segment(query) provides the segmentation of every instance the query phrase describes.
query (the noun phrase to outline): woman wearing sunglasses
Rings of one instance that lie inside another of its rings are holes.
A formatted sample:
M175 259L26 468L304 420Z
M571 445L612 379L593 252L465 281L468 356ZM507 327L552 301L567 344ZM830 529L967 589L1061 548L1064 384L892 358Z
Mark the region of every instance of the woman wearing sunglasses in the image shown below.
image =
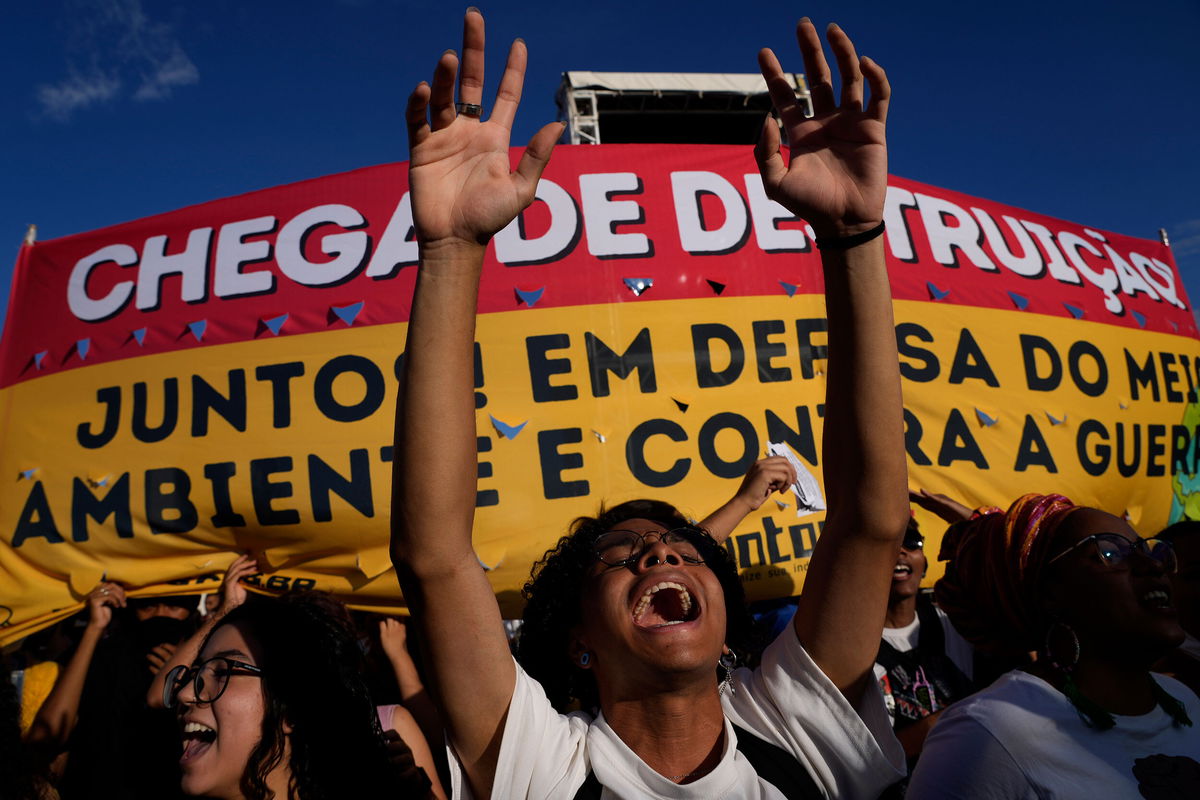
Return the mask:
M1170 544L1157 539L1140 539L1125 520L1097 509L1077 506L1061 495L1028 495L1017 500L1006 513L995 510L950 528L943 543L941 559L948 561L946 575L935 586L936 597L957 628L978 650L1023 666L1004 675L989 688L947 709L929 736L909 788L908 798L1123 798L1200 797L1200 703L1196 695L1175 680L1150 673L1150 666L1181 642L1184 635L1171 602L1169 575L1177 566Z
M323 594L303 593L276 598L258 597L226 614L209 633L194 664L173 668L164 683L164 705L178 710L183 746L180 762L184 794L231 800L316 800L373 796L385 787L395 797L428 797L428 783L422 773L401 775L391 764L373 703L364 681L364 660L345 618Z
M829 509L792 626L765 650L759 669L735 669L726 651L737 650L743 612L735 569L722 549L668 504L636 500L582 521L546 558L527 589L528 612L521 667L511 658L492 588L471 547L477 465L472 355L479 281L487 241L527 206L562 128L552 123L535 135L513 171L508 155L509 131L521 92L527 50L520 40L513 44L490 117L483 119L484 18L473 8L465 16L462 62L452 50L441 55L431 84L420 83L409 99L410 191L420 256L397 417L392 556L406 599L428 645L426 656L450 745L454 796L516 798L712 798L873 797L903 774L904 762L872 674L893 566L908 516L902 413L890 291L880 237L887 176L884 128L889 91L883 69L857 54L846 33L831 25L827 34L842 80L840 100L815 27L805 18L796 28L817 115L807 120L774 53L760 51L760 67L793 146L785 162L775 121L767 119L755 153L768 195L808 221L816 232L825 278L829 338L823 476ZM572 698L583 708L566 716Z

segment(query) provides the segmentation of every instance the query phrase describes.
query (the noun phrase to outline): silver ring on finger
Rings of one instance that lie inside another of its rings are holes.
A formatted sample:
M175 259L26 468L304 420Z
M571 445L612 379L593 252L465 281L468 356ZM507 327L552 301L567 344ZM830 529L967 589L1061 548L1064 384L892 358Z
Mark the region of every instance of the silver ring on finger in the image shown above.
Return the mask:
M465 116L473 118L477 118L481 117L482 111L482 106L478 104L460 102L455 104L456 113Z

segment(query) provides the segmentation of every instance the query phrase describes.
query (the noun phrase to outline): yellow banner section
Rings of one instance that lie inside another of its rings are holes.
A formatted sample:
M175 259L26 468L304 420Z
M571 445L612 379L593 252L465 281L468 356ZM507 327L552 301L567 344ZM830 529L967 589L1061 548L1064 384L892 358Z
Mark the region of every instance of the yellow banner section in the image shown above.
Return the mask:
M213 591L233 552L257 552L272 571L259 580L264 591L311 585L337 592L359 607L402 608L387 552L391 428L404 325L387 325L234 344L116 362L25 381L0 392L0 409L11 431L0 458L0 572L7 576L0 598L0 642L14 639L78 609L81 597L103 576L151 593ZM801 295L630 303L488 314L479 318L477 376L479 459L476 548L508 615L515 615L530 566L578 516L636 496L663 497L699 519L734 493L740 477L771 441L786 442L819 478L826 339L822 298ZM1197 457L1196 388L1200 341L1018 312L900 301L895 310L905 381L911 485L949 494L970 504L1005 504L1023 492L1052 490L1129 517L1143 535L1155 532L1190 502ZM794 498L769 502L740 526L730 542L752 599L797 593L823 515L798 516ZM941 526L921 511L932 560Z

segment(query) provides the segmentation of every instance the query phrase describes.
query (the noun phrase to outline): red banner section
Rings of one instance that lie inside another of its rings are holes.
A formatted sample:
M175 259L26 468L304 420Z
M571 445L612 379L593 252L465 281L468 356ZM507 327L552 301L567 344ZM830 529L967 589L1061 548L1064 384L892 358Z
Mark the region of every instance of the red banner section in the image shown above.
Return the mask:
M25 247L20 256L4 338L0 387L80 366L209 345L407 320L416 258L405 164L392 164L282 186ZM559 148L538 189L538 202L495 239L483 277L481 312L688 298L810 293L820 290L819 262L807 227L765 196L748 147L610 145ZM1195 322L1169 250L1158 242L1098 230L892 177L887 202L887 241L894 292L898 298L1015 310L1195 336Z

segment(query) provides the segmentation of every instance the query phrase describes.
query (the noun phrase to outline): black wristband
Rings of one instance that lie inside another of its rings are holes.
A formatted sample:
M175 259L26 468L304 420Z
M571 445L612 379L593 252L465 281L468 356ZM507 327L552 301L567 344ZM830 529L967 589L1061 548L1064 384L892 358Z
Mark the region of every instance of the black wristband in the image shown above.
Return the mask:
M867 231L845 237L829 238L817 238L815 242L818 250L846 250L874 239L883 234L885 230L885 223L881 222L878 226Z

